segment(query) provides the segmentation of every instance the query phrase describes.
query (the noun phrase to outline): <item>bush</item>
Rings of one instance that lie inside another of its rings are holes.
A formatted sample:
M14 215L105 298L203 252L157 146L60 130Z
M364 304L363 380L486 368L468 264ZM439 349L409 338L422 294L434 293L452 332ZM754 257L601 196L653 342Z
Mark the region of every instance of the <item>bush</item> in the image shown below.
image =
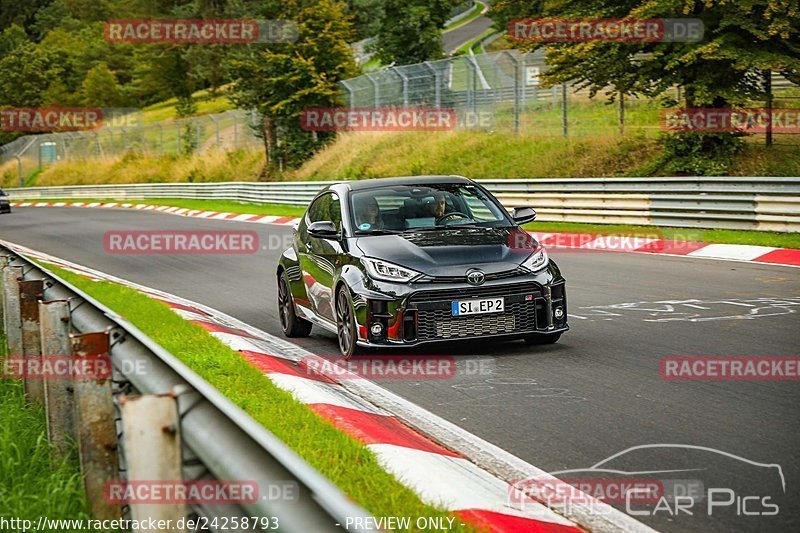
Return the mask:
M695 176L716 175L723 175L727 173L735 155L742 151L744 145L743 134L730 133L682 132L665 136L662 140L664 148L664 154L660 160L662 172L666 175L691 175Z

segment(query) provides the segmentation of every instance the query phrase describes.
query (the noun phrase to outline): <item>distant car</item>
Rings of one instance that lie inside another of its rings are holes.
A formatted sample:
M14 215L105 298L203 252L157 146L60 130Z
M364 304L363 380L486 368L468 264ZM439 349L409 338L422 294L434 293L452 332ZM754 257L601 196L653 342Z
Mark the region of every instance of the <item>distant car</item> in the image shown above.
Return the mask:
M436 342L481 338L523 338L531 344L553 344L568 327L565 282L558 268L538 242L518 226L535 219L533 208L517 208L512 217L484 187L463 177L438 177L434 176L364 180L330 185L314 198L296 230L293 245L283 252L277 270L279 314L286 337L308 336L314 324L337 334L341 353L349 358L358 347L404 347Z
M9 198L4 191L0 188L0 213L11 213L11 207Z

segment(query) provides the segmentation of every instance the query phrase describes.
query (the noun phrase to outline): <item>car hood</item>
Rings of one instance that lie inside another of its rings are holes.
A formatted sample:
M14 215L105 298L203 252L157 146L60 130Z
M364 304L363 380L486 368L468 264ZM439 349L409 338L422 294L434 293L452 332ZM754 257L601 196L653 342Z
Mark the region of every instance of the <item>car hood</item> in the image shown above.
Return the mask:
M512 270L521 264L531 254L537 242L525 233L525 242L517 237L523 232L517 228L452 228L446 230L405 233L398 235L367 236L357 238L356 245L367 256L385 260L410 268L431 276L462 276L469 268L478 268L488 274Z

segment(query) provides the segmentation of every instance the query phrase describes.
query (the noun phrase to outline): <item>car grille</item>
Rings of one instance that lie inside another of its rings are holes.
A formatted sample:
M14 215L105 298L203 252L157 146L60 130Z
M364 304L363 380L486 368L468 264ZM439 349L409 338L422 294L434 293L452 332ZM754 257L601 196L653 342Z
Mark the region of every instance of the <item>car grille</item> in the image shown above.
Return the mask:
M464 338L532 331L547 328L546 306L541 287L534 283L521 284L418 292L409 298L409 309L417 309L417 340ZM493 297L504 296L504 312L498 313L457 317L452 316L451 301Z
M522 267L518 267L514 269L495 273L485 273L485 281L491 281L501 279L505 279L530 274L529 270ZM460 276L433 276L423 279L422 282L439 283L466 282L466 275L462 275Z

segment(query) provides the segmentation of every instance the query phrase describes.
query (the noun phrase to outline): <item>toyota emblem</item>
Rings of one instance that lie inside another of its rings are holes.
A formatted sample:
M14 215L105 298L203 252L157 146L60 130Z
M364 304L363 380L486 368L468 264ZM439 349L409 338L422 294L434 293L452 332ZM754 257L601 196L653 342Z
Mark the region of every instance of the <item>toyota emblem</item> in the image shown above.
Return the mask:
M467 271L466 276L467 282L473 285L482 285L485 280L485 275L483 271L475 269Z

